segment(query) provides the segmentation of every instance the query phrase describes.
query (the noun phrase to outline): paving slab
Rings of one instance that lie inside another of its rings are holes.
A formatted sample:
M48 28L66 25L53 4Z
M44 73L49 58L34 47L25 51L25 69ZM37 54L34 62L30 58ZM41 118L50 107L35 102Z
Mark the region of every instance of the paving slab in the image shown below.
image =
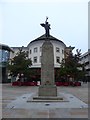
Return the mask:
M32 99L32 95L35 93L31 93L29 94L25 94L19 97L15 100L11 101L13 102L8 103L7 108L19 108L32 109L36 109L36 108L40 109L55 108L88 108L88 105L82 101L71 94L61 93L59 93L63 95L62 96L66 97L68 101L59 102L55 101L54 102L48 101L48 107L46 101L41 100L43 101L42 102L37 100L36 102L32 102L32 101L27 102L28 98L29 100L31 96Z
M26 86L20 86L22 87L16 86L11 86L11 84L4 84L2 87L2 117L5 118L88 118L88 84L84 84L80 87L57 87L58 93L65 95L69 100L68 104L66 103L63 104L55 102L54 103L50 102L42 102L44 103L38 102L38 104L34 102L35 103L26 103L26 101L28 98L29 97L36 94L38 91L38 87ZM16 104L15 105L14 107L10 107L10 105L14 105L12 103ZM22 100L18 102L17 102L18 100ZM15 102L16 100L17 104Z

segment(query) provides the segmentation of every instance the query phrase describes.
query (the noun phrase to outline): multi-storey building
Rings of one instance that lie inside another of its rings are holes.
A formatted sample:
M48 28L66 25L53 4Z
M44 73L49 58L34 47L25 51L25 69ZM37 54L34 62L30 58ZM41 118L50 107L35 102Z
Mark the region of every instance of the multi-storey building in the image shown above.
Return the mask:
M90 56L90 52L88 51L89 52L85 52L85 53L81 55L80 63L84 66L84 70L86 71L86 75L85 76L87 77L85 78L89 80L90 76L90 58L89 60Z
M28 51L28 57L31 58L32 62L32 64L31 68L41 68L41 60L42 46L43 42L44 44L45 39L45 35L42 35L42 36L30 42L27 46L28 47L23 47L23 51ZM56 68L60 68L60 63L64 57L64 51L66 47L66 45L60 40L59 40L56 38L50 35L49 40L50 38L51 43L53 44L54 56L54 67ZM10 58L13 58L19 50L21 47L12 47L12 48L14 51L14 53L11 53Z
M6 64L10 57L10 51L13 52L13 50L8 46L4 44L0 44L0 75L1 73L0 78L0 82L7 82L7 66L6 65L8 64Z
M37 38L29 43L27 46L28 47L12 47L12 48L14 52L15 53L11 53L10 55L10 59L12 59L16 54L19 50L20 49L22 48L23 51L28 51L28 56L32 61L32 65L29 67L33 70L37 70L38 78L40 78L41 63L42 48L42 46L45 40L46 39L45 34L43 35L38 38ZM60 63L65 56L65 50L66 46L65 43L58 39L50 35L49 38L51 42L53 45L54 59L54 65L55 71L59 69L60 67Z

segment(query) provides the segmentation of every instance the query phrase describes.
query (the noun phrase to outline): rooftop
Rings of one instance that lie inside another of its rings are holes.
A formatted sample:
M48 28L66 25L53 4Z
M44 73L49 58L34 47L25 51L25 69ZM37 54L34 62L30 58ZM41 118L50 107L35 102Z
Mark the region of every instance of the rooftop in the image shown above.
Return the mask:
M44 33L43 35L39 37L34 40L32 40L28 45L29 47L30 44L39 40L46 40L46 37ZM64 44L65 43L60 40L56 38L51 35L50 34L49 39L52 40L60 42L65 45L66 46L65 44Z

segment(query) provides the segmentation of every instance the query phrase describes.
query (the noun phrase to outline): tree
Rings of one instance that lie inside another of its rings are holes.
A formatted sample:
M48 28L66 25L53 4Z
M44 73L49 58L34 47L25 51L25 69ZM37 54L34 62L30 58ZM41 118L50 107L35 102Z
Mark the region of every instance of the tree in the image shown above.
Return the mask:
M28 57L28 52L23 51L22 48L20 49L19 50L14 58L9 61L8 68L13 75L16 76L19 72L21 74L22 73L27 77L29 77L29 71L30 67L32 64L31 58L30 60Z
M85 73L82 68L83 68L82 64L79 63L79 62L81 55L81 50L78 50L77 48L76 53L74 56L72 52L69 53L66 58L63 59L61 63L60 74L60 76L66 78L64 79L69 80L70 77L74 79L75 80L77 80L81 78L85 75Z

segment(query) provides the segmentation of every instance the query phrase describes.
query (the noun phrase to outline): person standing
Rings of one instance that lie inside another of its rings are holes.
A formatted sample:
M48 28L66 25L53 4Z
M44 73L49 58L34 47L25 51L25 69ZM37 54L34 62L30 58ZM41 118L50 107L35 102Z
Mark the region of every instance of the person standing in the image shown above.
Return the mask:
M21 77L20 81L23 82L24 82L24 75L25 74L21 73Z
M16 81L20 81L20 74L18 72L16 79Z

